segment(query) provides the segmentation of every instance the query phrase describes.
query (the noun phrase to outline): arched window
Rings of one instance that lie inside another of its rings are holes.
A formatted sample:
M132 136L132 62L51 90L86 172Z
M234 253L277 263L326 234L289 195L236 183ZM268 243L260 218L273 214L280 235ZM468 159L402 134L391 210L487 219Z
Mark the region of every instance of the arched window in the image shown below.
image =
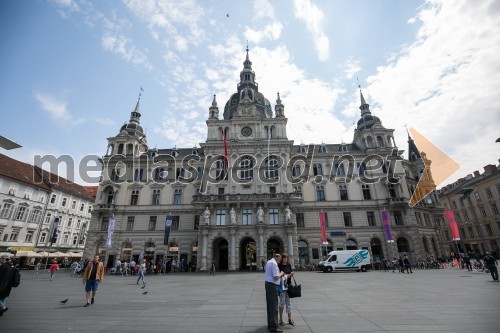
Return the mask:
M403 237L399 237L397 240L397 244L398 252L402 253L406 253L410 252L410 249L409 244L407 239Z
M253 178L254 159L250 156L243 156L239 164L240 168L240 179L243 180L252 180Z
M313 164L313 172L314 176L321 176L323 175L322 166L321 164Z
M299 240L298 243L298 247L299 265L301 266L309 264L309 251L308 244L303 240Z
M123 142L122 144L121 142L118 146L118 152L116 153L120 154L123 154L124 146Z
M271 156L265 159L265 178L274 180L279 178L278 173L279 164L276 156Z
M384 147L384 145L383 138L381 136L377 136L376 139L377 139L377 143L378 147Z

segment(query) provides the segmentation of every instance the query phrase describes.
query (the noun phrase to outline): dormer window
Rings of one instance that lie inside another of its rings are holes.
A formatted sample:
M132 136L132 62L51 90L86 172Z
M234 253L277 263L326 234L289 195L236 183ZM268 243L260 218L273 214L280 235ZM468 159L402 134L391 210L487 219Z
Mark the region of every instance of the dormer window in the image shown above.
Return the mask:
M198 150L193 150L192 153L192 155L198 156L199 154Z
M299 152L302 153L307 153L307 147L305 145L301 145L299 148Z
M320 145L319 150L320 153L326 153L328 152L327 149L326 145L322 145L324 144Z
M348 151L348 149L346 145L342 145L339 147L339 151L346 152Z

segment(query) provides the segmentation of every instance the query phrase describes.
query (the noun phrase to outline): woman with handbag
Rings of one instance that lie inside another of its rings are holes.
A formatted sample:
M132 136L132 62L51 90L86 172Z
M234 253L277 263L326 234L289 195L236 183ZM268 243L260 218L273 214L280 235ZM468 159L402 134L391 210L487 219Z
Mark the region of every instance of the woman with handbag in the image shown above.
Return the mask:
M283 311L286 306L286 312L288 315L288 323L294 327L295 324L292 318L291 312L291 308L290 299L288 294L286 290L279 295L279 325L284 326L283 317ZM280 271L282 271L286 274L285 289L291 282L291 278L293 277L294 273L291 266L289 262L289 258L287 254L283 253L281 262L278 266Z

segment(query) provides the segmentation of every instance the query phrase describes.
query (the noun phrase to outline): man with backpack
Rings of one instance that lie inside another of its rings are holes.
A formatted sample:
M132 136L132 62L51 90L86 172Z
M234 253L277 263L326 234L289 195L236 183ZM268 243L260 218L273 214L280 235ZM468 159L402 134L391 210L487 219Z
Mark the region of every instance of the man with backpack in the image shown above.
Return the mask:
M12 287L17 287L20 282L20 276L18 268L12 268L10 261L11 260L7 255L3 254L0 258L0 316L9 309L5 306L5 300L10 294Z
M492 277L494 281L498 282L499 280L498 272L497 267L497 260L491 255L487 252L486 253L483 259L485 266L490 272Z

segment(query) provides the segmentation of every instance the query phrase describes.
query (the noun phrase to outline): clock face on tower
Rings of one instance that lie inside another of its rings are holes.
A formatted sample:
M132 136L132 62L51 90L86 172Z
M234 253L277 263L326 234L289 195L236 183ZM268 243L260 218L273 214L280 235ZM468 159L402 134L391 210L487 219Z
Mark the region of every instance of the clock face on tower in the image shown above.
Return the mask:
M246 137L250 136L252 133L252 129L249 127L245 127L241 129L241 134Z

